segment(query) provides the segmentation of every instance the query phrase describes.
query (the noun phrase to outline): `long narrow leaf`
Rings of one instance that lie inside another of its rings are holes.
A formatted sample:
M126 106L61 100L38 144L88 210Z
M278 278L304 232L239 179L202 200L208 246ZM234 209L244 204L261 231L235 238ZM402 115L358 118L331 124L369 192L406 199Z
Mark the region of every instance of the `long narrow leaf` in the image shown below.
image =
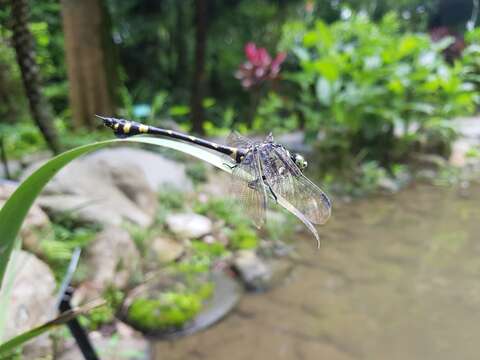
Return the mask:
M78 316L86 313L98 307L105 305L105 301L101 299L91 302L81 307L66 311L56 318L50 321L32 329L14 337L6 342L0 345L0 357L7 355L20 346L32 339L41 335L46 332L51 330L57 326L65 324L69 321Z

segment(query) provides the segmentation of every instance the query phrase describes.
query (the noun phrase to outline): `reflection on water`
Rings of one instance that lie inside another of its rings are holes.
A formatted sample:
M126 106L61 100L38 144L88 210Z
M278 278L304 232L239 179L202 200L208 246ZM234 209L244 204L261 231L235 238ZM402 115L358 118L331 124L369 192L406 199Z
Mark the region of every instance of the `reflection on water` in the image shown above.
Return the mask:
M458 195L458 191L419 186L395 196L370 199L336 207L328 225L322 229L322 248L318 252L307 236L308 241L299 241L299 250L302 260L286 284L265 294L245 296L236 311L224 321L209 330L184 339L169 343L160 343L155 346L156 358L167 360L187 359L232 360L249 359L436 359L478 359L480 355L480 280L480 188L472 189L467 197Z

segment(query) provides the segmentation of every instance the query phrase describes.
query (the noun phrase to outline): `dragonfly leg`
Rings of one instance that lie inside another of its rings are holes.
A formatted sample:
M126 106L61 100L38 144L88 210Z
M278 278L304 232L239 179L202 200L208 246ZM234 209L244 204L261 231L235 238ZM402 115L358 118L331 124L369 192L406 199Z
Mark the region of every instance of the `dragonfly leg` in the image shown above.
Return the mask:
M273 198L277 203L278 199L278 198L273 189L267 181L265 181L265 177L262 178L264 178L262 182L263 184L267 186ZM259 180L260 179L256 179L256 180L249 181L248 184L249 188L253 190L258 190Z
M270 183L269 185L266 181L265 183L270 191L271 194L276 202L278 201L278 199L275 193L270 185Z

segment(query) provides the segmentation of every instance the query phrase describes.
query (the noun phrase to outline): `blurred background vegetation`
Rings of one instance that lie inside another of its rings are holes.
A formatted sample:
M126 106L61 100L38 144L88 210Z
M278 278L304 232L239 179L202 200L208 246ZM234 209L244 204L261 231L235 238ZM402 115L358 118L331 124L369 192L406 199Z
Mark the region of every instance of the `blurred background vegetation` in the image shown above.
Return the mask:
M432 152L447 156L455 133L449 122L452 117L470 114L476 110L480 80L478 13L475 1L462 0L342 1L331 0L305 1L260 0L212 1L186 1L93 0L78 2L45 0L40 2L16 1L0 9L0 122L5 153L13 158L48 146L55 151L101 137L94 114L117 115L212 136L225 135L232 129L262 134L271 131L275 134L303 131L306 142L318 149L316 158L327 175L348 177L352 170L368 163L391 172L394 165L406 162L412 153L420 151ZM24 87L21 79L29 76L36 62L38 69L34 84ZM31 42L14 41L22 31L33 37ZM30 54L32 61L16 61L16 55Z

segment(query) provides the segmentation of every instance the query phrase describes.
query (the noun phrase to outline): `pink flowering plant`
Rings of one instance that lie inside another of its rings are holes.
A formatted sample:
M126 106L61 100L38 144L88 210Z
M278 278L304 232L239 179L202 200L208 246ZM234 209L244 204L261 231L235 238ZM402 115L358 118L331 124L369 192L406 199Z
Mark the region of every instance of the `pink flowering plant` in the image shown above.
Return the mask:
M253 42L248 42L245 47L245 53L247 61L241 64L235 75L241 82L242 87L245 89L251 89L260 86L266 82L274 80L278 78L281 68L281 64L285 61L286 53L282 52L278 53L274 59L273 59L265 48L259 47Z

